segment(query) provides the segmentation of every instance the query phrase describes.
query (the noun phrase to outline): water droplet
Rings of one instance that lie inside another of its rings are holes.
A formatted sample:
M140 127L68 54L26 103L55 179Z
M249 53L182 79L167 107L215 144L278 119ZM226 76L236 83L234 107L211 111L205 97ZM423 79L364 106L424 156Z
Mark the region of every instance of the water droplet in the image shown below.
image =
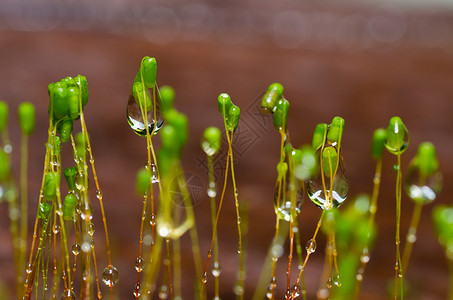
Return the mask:
M206 284L207 282L207 272L204 272L202 276L202 283Z
M317 243L316 245L316 240L312 239L310 239L306 244L305 248L307 252L308 253L312 253L316 251Z
M95 231L95 227L93 223L90 223L88 227L87 231L90 236L93 236Z
M322 288L318 290L317 295L318 299L327 299L329 296L329 290L326 288Z
M73 244L72 249L72 253L76 256L80 253L81 249L81 248L80 244L76 242L76 243Z
M75 294L72 289L65 289L61 297L62 300L75 300L76 298Z
M276 278L277 277L273 276L270 282L269 286L267 290L266 297L270 300L274 299L275 291L277 284Z
M166 285L162 285L160 289L159 295L159 299L168 299L168 287Z
M98 199L102 199L103 195L102 191L99 189L96 191L96 196Z
M60 230L60 226L57 224L56 223L53 227L53 232L54 234L58 234Z
M335 273L333 280L333 284L338 287L341 287L340 275L337 273L336 275Z
M30 264L27 264L25 271L26 271L26 274L31 274L32 272L32 264L28 263Z
M97 293L98 300L102 299L102 293L99 289Z
M346 199L349 187L347 175L344 165L343 158L341 154L337 156L339 161L337 166L335 175L332 184L332 179L321 167L316 176L312 179L307 181L307 192L309 197L314 204L322 209L328 209L340 206L344 201ZM320 151L326 148L321 148L318 152L319 156ZM337 147L332 147L338 152Z
M281 188L278 183L276 184L274 192L274 205L276 213L278 213L282 219L289 222L291 219L291 210L294 209L296 215L300 212L303 201L303 197L304 195L302 187L297 186L297 187L290 183L288 175L287 178L286 183L281 184ZM292 207L291 196L292 193L295 193L296 200L295 201L295 208Z
M157 226L159 235L164 238L169 236L173 230L173 227L170 222L167 221L163 219L158 222L157 221Z
M409 233L407 236L407 242L411 243L415 243L417 238L416 236L417 235L413 233Z
M141 294L140 284L138 282L135 286L134 291L133 289L133 294L135 298L139 298Z
M135 262L135 268L137 272L141 272L143 269L144 259L142 257L138 257Z
M234 286L233 291L236 296L239 296L243 294L243 287L238 283Z
M119 276L117 269L114 266L110 265L104 269L104 270L102 274L102 280L108 287L112 287L118 282Z
M79 191L83 192L87 190L88 186L88 182L89 182L88 178L84 176L83 172L78 172L76 176L75 177L75 186Z
M369 262L370 258L368 255L362 255L360 258L361 263L364 263L365 264Z
M425 204L432 202L436 198L442 187L442 174L440 170L435 171L429 176L423 176L420 171L417 165L417 161L413 160L410 164L407 170L404 184L404 188L407 194L410 198L416 202L420 203Z
M212 275L215 277L219 277L221 273L221 271L220 266L218 262L214 262L213 268L212 271Z
M207 191L208 196L212 198L216 197L217 193L215 188L208 188Z
M301 292L301 289L299 285L293 285L291 288L291 294L292 298L296 298L300 296Z
M141 136L146 136L146 129L140 108L135 99L131 91L128 101L127 105L126 114L128 123L133 131L137 134ZM154 113L151 108L147 113L147 123L149 133L157 134L164 122L162 118L160 109L161 105L161 101L159 97L157 92L156 112L156 120L154 120ZM147 91L151 97L151 101L153 101L153 95ZM155 124L156 128L154 129Z
M272 256L276 258L278 258L282 256L284 251L283 246L278 244L272 246Z

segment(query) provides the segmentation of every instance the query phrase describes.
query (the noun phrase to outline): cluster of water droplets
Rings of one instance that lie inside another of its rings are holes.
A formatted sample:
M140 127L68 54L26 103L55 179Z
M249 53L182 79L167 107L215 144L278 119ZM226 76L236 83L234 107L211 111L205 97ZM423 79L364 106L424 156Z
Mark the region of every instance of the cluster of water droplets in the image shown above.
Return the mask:
M127 121L133 131L137 134L141 136L146 136L147 129L146 125L150 134L156 134L160 130L162 126L164 121L162 117L161 108L161 101L159 92L156 85L155 100L153 97L153 92L148 90L147 93L149 93L152 103L156 102L155 103L156 111L150 109L147 113L147 123L145 126L145 121L143 118L144 114L142 112L138 103L138 98L137 102L131 90L128 100L126 112Z

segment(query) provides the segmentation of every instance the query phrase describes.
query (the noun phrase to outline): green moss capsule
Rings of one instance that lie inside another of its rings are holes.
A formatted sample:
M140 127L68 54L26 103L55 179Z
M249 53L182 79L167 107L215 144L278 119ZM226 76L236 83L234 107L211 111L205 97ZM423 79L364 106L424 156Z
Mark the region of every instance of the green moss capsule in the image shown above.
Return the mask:
M86 136L82 133L84 132L78 132L75 137L76 144L76 148L77 154L79 157L84 158L86 157L87 147L87 141Z
M68 87L68 97L69 113L69 117L74 120L78 118L80 115L80 93L78 88L74 87L70 87L69 89Z
M441 205L437 205L433 210L433 214L432 214L434 226L436 231L439 238L440 243L447 248L453 246L453 208L449 206ZM451 255L451 249L450 252Z
M2 149L0 149L0 181L6 180L10 172L10 166L11 168L10 162L10 158L8 154Z
M64 220L69 221L74 219L76 206L77 206L77 197L73 194L67 194L64 200L63 207L63 214Z
M133 84L132 91L136 102L139 106L141 110L144 102L146 105L146 109L148 112L152 110L153 106L151 98L148 91L144 89L144 85L140 82L136 82Z
M386 135L387 133L385 129L381 128L374 130L372 141L371 150L371 154L373 159L378 160L382 158L382 155L385 147L386 139Z
M425 142L420 144L417 153L418 167L422 176L428 177L432 175L437 171L439 167L439 163L437 158L435 146L429 142Z
M335 117L334 117L328 130L327 137L328 142L332 144L341 144L341 141L345 123L344 119L338 116L337 116Z
M0 101L0 133L4 131L7 127L9 111L8 113L8 106L6 102L2 101Z
M74 79L75 82L79 87L81 95L82 107L83 107L87 104L89 95L87 81L86 77L82 75L77 75Z
M324 144L326 140L327 131L328 129L328 125L324 123L318 123L314 131L312 142L312 146L315 151L321 148Z
M27 136L30 136L33 132L35 128L36 119L35 114L35 108L33 104L29 102L24 102L19 105L18 110L18 114L19 124L23 134Z
M73 120L71 119L64 119L61 124L60 130L61 142L65 143L69 140L73 130Z
M212 156L216 154L220 150L221 142L221 131L216 127L209 127L205 129L202 140L201 144L202 148L204 151L208 156Z
M52 107L53 113L54 118L57 120L64 118L68 113L68 109L69 105L67 101L67 88L66 84L61 82L56 82L51 89L50 99Z
M335 173L337 166L338 155L335 148L333 147L325 147L322 153L323 170L325 175L330 178Z
M233 104L229 109L228 113L227 122L227 127L229 131L234 131L237 129L240 117L240 108L237 106Z
M162 112L164 116L164 118L166 118L165 114L169 111L173 109L173 105L175 96L175 93L173 88L169 86L163 86L159 89L162 106Z
M409 142L409 136L408 131L406 127L402 121L400 117L392 117L387 128L386 133L386 138L387 136L385 147L386 145L387 150L393 154L398 155L403 153L407 149Z
M318 159L315 153L312 148L308 145L301 147L300 152L300 159L296 160L295 163L294 175L301 180L305 180L309 179L315 175L318 168Z
M171 126L175 129L175 134L173 138L174 145L172 146L174 147L180 151L182 151L182 148L186 143L188 139L188 120L185 114L180 113L174 109L171 110L171 111L167 113L167 117L168 123ZM161 138L164 139L164 137Z
M218 109L220 114L225 118L228 114L231 106L233 105L231 99L229 95L225 93L223 93L218 96Z
M68 190L71 191L76 189L75 182L75 178L77 174L77 169L74 167L66 167L64 171L64 175L68 186Z
M289 108L289 103L290 102L283 98L278 101L274 112L273 119L274 127L280 132L286 132L287 128L287 120Z
M144 168L142 168L137 172L136 179L136 186L135 184L136 191L139 196L143 196L148 190L150 186L151 176L150 172Z
M155 58L153 57L145 56L142 60L140 70L141 68L141 73L143 77L144 85L145 83L146 88L152 88L156 85L156 81L157 63Z
M44 192L44 198L47 200L53 201L55 199L56 195L57 188L59 185L59 177L57 172L48 172L45 177Z
M261 101L261 108L263 113L270 113L274 112L278 102L282 96L283 94L283 86L279 83L272 83L268 88Z
M52 207L53 206L46 202L41 202L38 207L38 217L41 219L45 220L47 219L52 208Z

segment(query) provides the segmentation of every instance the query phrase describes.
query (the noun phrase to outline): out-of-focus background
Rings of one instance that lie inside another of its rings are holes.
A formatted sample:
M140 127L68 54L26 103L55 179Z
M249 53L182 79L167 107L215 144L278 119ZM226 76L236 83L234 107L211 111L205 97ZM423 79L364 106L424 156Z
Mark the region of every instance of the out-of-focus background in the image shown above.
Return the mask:
M190 136L183 159L186 175L201 192L194 200L203 258L207 252L210 236L209 201L203 190L207 180L206 167L199 143L202 132L209 125L223 126L215 101L221 92L229 93L234 103L241 107L241 119L235 146L236 168L240 201L249 201L249 223L247 259L246 299L250 299L274 232L273 191L279 152L279 138L270 119L260 114L258 98L272 81L284 84L286 97L290 102L289 129L293 146L310 143L315 124L322 122L329 123L335 115L342 116L346 121L343 145L343 153L349 176L351 198L358 193L371 192L375 164L370 157L370 138L375 128L387 126L389 119L396 114L402 118L410 132L410 145L402 159L406 167L421 141L430 141L435 144L444 175L444 188L436 202L425 207L407 274L408 283L412 288L411 299L446 299L449 287L446 259L433 231L431 211L435 204L451 204L453 162L451 158L453 121L453 6L446 1L209 1L30 1L2 0L0 6L0 98L8 103L11 111L10 134L14 147L13 158L18 175L19 135L15 112L20 101L32 101L37 107L37 128L31 140L29 181L30 208L29 225L34 220L44 158L47 124L47 85L67 76L85 75L88 81L90 96L85 115L94 150L95 162L105 201L114 264L119 270L118 299L131 299L136 276L134 264L138 251L138 235L142 201L134 192L135 172L146 163L146 145L144 139L134 134L127 124L125 114L128 94L142 57L146 55L156 57L158 64L157 80L159 85L171 85L176 91L175 107L189 117ZM387 286L394 275L395 156L385 154L383 183L377 216L379 234L363 282L361 299L387 299ZM222 299L235 299L232 290L235 281L237 235L231 186L220 221ZM0 206L0 280L12 289L14 275L6 205ZM324 237L320 235L318 249L310 259L306 272L309 299L314 299L322 271ZM306 199L299 217L302 245L310 239L321 211ZM402 237L407 232L413 203L403 194ZM284 283L286 256L282 257L278 273ZM101 224L97 223L99 238L96 248L102 253L103 247ZM216 162L218 179L222 177L220 157ZM185 299L193 299L192 293L186 291ZM192 280L191 270L187 270L188 280ZM99 206L94 204L95 214L99 212Z

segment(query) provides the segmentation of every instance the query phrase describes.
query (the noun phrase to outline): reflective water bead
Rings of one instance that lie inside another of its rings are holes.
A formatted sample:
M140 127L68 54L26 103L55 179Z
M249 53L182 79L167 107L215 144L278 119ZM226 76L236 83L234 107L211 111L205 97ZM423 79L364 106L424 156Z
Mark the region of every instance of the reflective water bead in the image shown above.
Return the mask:
M97 296L98 300L101 300L102 298L102 292L99 290L98 289Z
M292 209L296 215L301 211L301 207L303 202L303 195L304 195L302 187L297 186L297 187L290 183L288 176L286 181L286 191L282 189L285 187L285 185L281 185L281 188L277 182L274 192L274 204L275 212L280 215L281 218L286 221L291 221ZM291 200L291 193L295 191L295 206L293 207Z
M32 267L33 269L32 264L28 263L30 264L27 264L25 271L27 275L28 274L32 273Z
M212 275L215 277L219 277L221 273L221 271L220 266L218 262L214 262L213 268L212 271Z
M319 207L323 209L329 209L333 207L337 207L341 205L347 197L349 186L347 175L346 171L343 165L343 161L341 153L339 157L339 162L335 175L333 179L328 176L323 176L319 173L316 177L312 179L307 181L307 192L309 197L314 204Z
M93 236L95 231L95 227L93 223L90 223L88 227L87 231L90 236Z
M212 156L216 154L219 151L221 143L221 131L216 127L211 126L206 129L205 129L202 140L201 145L203 150L208 156Z
M306 244L305 248L308 254L309 253L314 253L316 250L317 245L316 240L312 239L310 239Z
M112 287L118 282L119 276L117 269L112 265L108 265L104 270L102 274L102 280L108 287Z
M72 249L72 253L76 256L80 253L81 249L81 248L80 244L76 242L76 243L73 244Z
M159 296L158 294L159 298L160 299L168 299L168 287L166 285L162 285L160 289Z
M409 142L409 134L407 129L400 117L392 117L387 128L386 133L386 141L385 146L390 153L397 155L401 154L407 149Z
M60 226L57 224L56 223L53 227L53 232L54 234L58 234L60 230Z
M140 284L138 283L137 283L134 288L133 293L133 294L135 298L139 298L141 294Z
M142 257L138 257L135 262L135 268L137 272L141 272L143 269L144 259Z
M133 131L137 134L141 136L146 136L146 130L145 123L140 107L137 103L132 93L129 96L126 112L127 119L128 123ZM150 134L157 134L163 125L163 119L161 115L160 106L161 108L160 100L157 93L156 98L156 121L154 118L154 112L151 108L147 113L147 124L148 130ZM155 99L152 99L153 102Z
M301 290L300 285L299 285L296 284L291 287L291 296L293 299L299 297L301 293Z
M66 288L68 289L65 289L61 297L62 300L75 300L76 298L74 291L72 289Z

